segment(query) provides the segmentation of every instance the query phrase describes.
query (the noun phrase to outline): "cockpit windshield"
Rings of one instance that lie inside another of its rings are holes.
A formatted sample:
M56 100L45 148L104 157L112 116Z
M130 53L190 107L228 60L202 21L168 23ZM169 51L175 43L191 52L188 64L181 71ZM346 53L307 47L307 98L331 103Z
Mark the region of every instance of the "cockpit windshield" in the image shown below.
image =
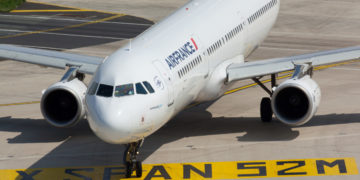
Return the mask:
M116 86L115 91L115 97L120 97L132 95L136 94L134 92L134 85L132 84L128 84L124 85Z
M108 97L112 97L113 93L113 91L114 87L109 85L101 84L100 85L98 89L97 94L99 96Z
M150 92L148 93L154 93L155 92L153 88L149 82L145 81L143 83L148 91Z
M136 83L134 87L134 84L128 84L116 86L114 90L114 86L109 85L101 84L94 82L90 85L88 92L89 95L94 95L96 91L96 96L109 97L113 97L113 92L115 97L121 97L134 95L136 94L145 95L149 93L151 94L155 92L153 88L149 82L145 81Z
M147 94L147 92L141 83L136 83L136 93L139 94Z

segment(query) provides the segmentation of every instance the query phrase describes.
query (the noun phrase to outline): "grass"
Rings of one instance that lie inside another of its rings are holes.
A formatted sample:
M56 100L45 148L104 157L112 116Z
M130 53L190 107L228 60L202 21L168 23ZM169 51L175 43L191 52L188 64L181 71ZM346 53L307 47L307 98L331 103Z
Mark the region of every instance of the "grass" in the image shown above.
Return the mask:
M21 4L26 1L24 0L0 0L0 12L8 12L16 8Z

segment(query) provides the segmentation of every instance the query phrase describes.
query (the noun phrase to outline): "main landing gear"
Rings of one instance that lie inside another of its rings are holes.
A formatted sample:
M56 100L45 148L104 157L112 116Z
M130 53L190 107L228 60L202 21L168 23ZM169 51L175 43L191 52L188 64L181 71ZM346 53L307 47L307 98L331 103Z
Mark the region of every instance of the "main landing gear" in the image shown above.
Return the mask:
M263 99L262 97L260 108L260 115L262 122L271 122L272 120L273 113L271 105L271 99L268 97L264 97Z
M143 143L143 140L142 140L128 144L126 149L124 153L124 163L126 167L126 172L125 174L126 178L130 178L133 172L135 171L136 173L136 177L140 178L141 176L142 178L142 165L141 161L138 160L139 150Z
M272 74L271 77L271 90L266 87L260 80L260 78L253 78L253 81L256 83L267 92L270 96L270 97L266 97L262 98L260 106L260 113L262 122L268 123L272 121L273 113L271 105L271 99L272 93L273 95L273 89L277 86L276 83L276 74Z

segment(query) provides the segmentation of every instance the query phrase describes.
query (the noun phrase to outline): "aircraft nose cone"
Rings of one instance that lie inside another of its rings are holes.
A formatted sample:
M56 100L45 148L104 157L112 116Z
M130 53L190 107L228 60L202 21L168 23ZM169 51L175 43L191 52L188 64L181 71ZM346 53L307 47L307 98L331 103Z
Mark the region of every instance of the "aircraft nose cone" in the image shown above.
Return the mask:
M88 114L88 121L93 132L101 139L106 142L113 144L118 144L127 143L131 140L132 124L128 122L130 122L131 118L129 114L123 113L127 111L123 110L117 109L118 106L114 106L110 104L112 102L103 102L99 101L96 103L91 103L87 102ZM93 104L96 104L96 107L93 107Z

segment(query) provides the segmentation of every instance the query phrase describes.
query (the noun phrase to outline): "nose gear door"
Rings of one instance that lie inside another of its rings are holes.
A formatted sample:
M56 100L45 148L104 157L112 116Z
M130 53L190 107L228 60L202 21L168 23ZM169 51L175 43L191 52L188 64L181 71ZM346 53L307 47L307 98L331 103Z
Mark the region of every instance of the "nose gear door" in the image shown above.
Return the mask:
M161 78L165 83L166 87L168 91L168 106L172 106L174 103L174 92L173 85L172 74L171 72L161 61L157 60L153 62L154 66L156 67L159 72L161 76ZM156 83L158 84L157 81ZM161 83L160 81L159 83Z

